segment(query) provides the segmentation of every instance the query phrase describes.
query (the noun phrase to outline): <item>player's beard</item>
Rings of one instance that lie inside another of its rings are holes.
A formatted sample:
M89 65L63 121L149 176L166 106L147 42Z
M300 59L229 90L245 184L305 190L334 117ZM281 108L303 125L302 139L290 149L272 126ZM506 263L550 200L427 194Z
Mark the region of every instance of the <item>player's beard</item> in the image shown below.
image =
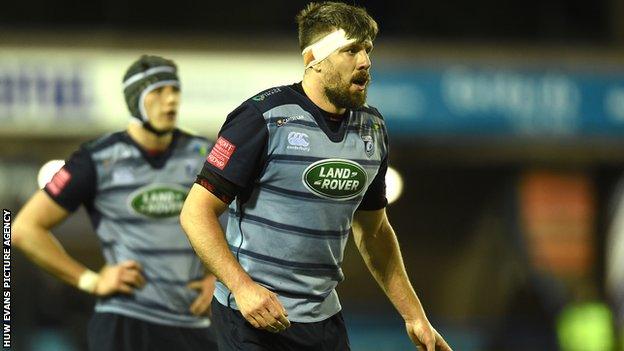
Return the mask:
M332 69L326 76L325 83L324 92L330 103L339 108L344 108L351 109L361 107L366 102L368 85L370 84L370 74L366 71L360 71L345 82L341 74ZM364 90L352 92L351 90L351 86L354 81L366 81L366 86Z

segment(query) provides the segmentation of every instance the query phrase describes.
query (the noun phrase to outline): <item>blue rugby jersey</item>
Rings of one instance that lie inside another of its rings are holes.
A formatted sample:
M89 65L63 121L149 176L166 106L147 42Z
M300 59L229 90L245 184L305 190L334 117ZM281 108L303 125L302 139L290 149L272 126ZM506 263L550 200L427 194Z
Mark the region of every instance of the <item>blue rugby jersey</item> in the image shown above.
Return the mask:
M201 173L212 172L236 185L242 189L228 209L230 216L226 233L227 240L232 252L252 279L277 294L289 314L289 319L296 322L315 322L329 318L342 309L334 287L345 278L340 268L354 213L365 198L383 197L383 204L374 209L385 207L385 186L384 179L388 153L386 127L382 117L375 108L366 106L348 112L338 130L331 130L321 111L295 86L283 86L267 90L246 101L229 115ZM221 304L237 308L234 298L222 283L218 281L215 296Z
M126 132L113 133L84 144L71 157L63 168L44 189L56 202L69 211L73 211L82 204L86 207L95 230L101 242L106 263L112 265L127 260L135 260L141 263L147 284L132 295L119 294L99 299L95 308L97 312L115 313L154 323L182 327L207 327L211 323L207 317L198 317L190 314L189 307L198 294L185 286L191 281L204 277L203 266L191 247L179 223L178 217L185 197L203 163L207 150L213 145L205 139L175 130L171 146L162 154L150 155L136 144Z

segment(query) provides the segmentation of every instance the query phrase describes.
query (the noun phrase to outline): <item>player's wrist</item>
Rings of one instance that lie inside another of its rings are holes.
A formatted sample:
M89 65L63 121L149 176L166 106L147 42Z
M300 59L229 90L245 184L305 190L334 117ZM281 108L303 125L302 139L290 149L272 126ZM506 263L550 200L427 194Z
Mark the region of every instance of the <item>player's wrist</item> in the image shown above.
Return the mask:
M228 286L234 295L236 295L247 287L254 283L254 282L249 276L245 275L244 275L240 277L229 286Z
M411 325L415 326L431 324L425 314L413 314L415 315L403 316L405 324L407 325Z
M95 294L96 288L98 283L100 279L100 275L97 273L87 269L79 276L77 287L81 290L91 294Z
M406 323L412 323L417 322L428 321L428 319L424 310L421 306L411 306L407 309L402 311L399 311L401 315Z

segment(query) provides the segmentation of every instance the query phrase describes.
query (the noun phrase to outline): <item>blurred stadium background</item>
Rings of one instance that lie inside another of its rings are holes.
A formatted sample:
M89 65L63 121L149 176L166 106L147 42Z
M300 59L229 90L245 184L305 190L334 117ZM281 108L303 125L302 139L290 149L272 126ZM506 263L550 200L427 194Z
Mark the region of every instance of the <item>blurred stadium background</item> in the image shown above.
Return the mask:
M379 22L381 30L374 52L369 102L384 113L391 135L391 165L403 179L402 194L388 209L400 241L410 276L429 314L456 351L537 350L607 351L622 348L624 327L624 212L619 184L624 166L624 0L475 1L459 2L385 0L359 1ZM128 116L121 90L121 78L126 67L143 52L169 56L179 64L183 87L180 126L213 138L227 113L248 97L267 87L301 80L302 70L293 17L306 3L301 1L242 2L115 0L70 1L26 0L1 4L0 19L0 204L16 212L37 187L37 173L46 161L66 158L80 143L102 133L125 128ZM13 252L13 345L15 350L85 350L85 328L94 299L57 282ZM373 281L351 243L344 266L347 279L339 288L354 351L412 350L401 320ZM77 214L55 231L69 252L95 270L102 264L99 244L84 213Z

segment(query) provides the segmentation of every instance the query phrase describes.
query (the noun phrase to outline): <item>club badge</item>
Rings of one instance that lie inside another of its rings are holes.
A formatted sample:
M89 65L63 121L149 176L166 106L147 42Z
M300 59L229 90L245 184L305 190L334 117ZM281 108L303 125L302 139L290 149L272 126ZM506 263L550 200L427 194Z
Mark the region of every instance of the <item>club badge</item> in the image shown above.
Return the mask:
M371 158L374 152L374 146L373 139L371 135L362 135L361 137L364 143L365 150L367 157Z

